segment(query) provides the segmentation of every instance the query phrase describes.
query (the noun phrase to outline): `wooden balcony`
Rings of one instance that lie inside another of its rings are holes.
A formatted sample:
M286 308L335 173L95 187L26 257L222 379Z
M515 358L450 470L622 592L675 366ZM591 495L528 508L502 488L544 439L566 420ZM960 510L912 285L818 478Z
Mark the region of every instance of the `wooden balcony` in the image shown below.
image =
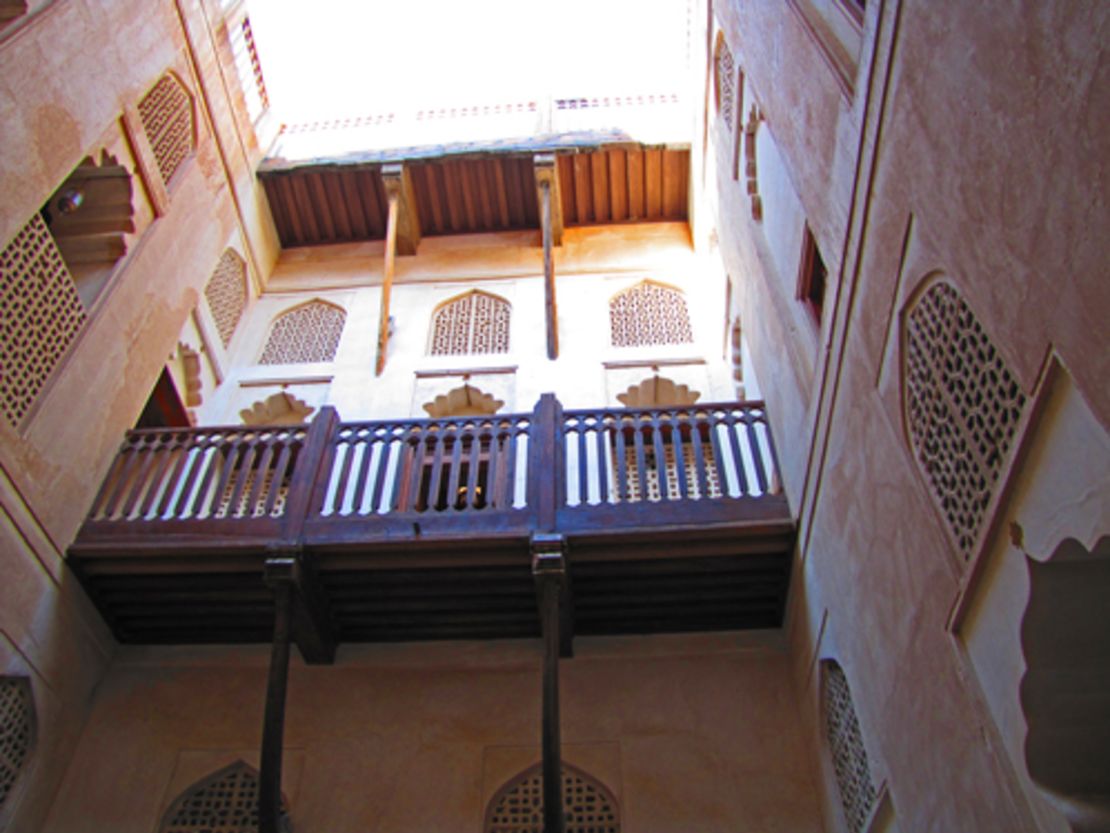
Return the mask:
M545 395L531 414L341 423L333 409L325 408L309 426L137 430L129 433L69 554L69 563L122 643L267 643L272 637L273 595L261 578L267 558L294 554L312 574L327 625L338 642L539 636L531 555L535 535L560 541L569 573L566 618L577 634L611 634L779 627L782 615L795 528L778 484L773 446L761 402L727 403L650 410L608 409L564 411L552 395Z

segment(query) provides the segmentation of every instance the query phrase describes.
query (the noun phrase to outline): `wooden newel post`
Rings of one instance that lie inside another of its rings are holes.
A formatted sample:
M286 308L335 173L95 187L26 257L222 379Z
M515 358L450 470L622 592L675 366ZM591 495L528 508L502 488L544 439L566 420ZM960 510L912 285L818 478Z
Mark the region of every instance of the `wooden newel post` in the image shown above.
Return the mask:
M534 533L531 543L533 574L536 585L544 644L544 658L542 688L542 753L544 833L565 833L563 801L559 692L559 662L561 638L560 611L566 576L563 537L557 534Z
M544 393L536 404L529 433L529 453L527 502L535 517L534 529L539 532L554 532L556 528L558 502L565 493L562 439L563 408L553 393Z
M285 708L292 627L293 586L284 576L291 558L269 558L266 563L266 580L274 592L275 604L274 631L264 716L259 789L259 833L282 833L281 784Z

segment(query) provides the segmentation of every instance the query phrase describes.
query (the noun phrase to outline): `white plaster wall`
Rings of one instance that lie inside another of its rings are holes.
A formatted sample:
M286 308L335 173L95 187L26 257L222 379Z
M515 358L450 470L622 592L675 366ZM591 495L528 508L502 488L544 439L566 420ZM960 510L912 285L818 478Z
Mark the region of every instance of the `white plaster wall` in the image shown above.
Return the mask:
M296 252L279 265L280 280L250 306L231 343L226 380L206 404L202 419L209 424L238 423L238 411L283 388L314 406L334 405L344 420L427 416L421 405L463 383L463 371L471 374L471 384L504 400L503 412L530 412L542 393L554 391L566 409L617 405L616 394L653 375L653 362L661 362L659 374L700 391L702 402L734 399L730 368L721 350L726 317L724 276L713 258L658 245L635 229L612 232L603 245L612 252L597 270L582 264L557 274L559 359L546 359L543 274L523 266L517 274L500 274L494 261L484 277L464 255L474 241L459 241L458 257L444 241L423 241L431 252L400 260L410 274L399 278L392 288L391 309L394 327L382 376L373 374L381 300L380 261L371 254L351 260L348 247L317 247L309 259ZM683 290L695 340L690 344L617 349L610 342L609 300L647 278ZM494 294L511 303L510 350L502 354L434 356L428 354L433 312L439 305L474 288ZM290 365L257 364L274 320L285 311L316 297L345 309L346 321L334 362ZM513 239L489 242L502 258L532 258L535 242ZM650 268L652 247L659 248L661 268ZM606 363L630 363L637 367L607 368Z

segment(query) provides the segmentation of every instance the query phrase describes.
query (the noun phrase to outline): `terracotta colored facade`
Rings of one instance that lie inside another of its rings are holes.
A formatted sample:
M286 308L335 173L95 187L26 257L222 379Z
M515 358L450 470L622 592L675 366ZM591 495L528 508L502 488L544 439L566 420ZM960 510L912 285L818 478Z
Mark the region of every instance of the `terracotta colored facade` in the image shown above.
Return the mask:
M237 763L258 766L268 645L121 645L65 561L125 432L135 425L163 369L196 424L299 420L328 404L348 419L419 417L458 405L457 389L521 414L551 390L569 407L614 407L670 383L667 396L764 397L797 537L781 629L577 638L575 658L562 661L563 759L607 790L625 831L1089 831L1110 829L1106 727L1110 504L1110 355L1102 345L1109 308L1105 51L1110 13L1078 0L1031 10L998 3L826 0L690 3L697 119L679 142L687 160L652 223L569 222L555 257L560 359L544 356L543 251L534 226L423 237L414 255L399 256L386 370L373 373L385 245L380 239L285 248L258 171L280 127L242 69L243 5L213 0L161 0L133 8L81 0L43 0L0 16L0 172L4 365L0 370L0 705L30 728L1 738L0 830L162 831L195 785ZM282 788L294 830L481 830L501 789L539 761L541 652L538 639L343 645L331 667L292 662ZM639 287L662 305L681 292L688 320L671 310L648 348L612 304ZM312 339L270 345L283 314L302 310ZM494 324L436 324L447 305ZM681 219L665 217L677 181L688 195Z

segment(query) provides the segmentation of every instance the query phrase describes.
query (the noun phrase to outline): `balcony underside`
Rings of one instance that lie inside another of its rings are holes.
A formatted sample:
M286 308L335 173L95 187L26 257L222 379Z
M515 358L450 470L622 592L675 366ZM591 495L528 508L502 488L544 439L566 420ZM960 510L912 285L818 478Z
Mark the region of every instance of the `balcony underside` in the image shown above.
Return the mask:
M268 643L273 628L273 593L262 578L267 559L294 554L314 575L332 637L339 642L514 638L540 636L532 560L535 531L559 535L571 587L565 616L577 635L628 634L771 628L781 625L795 531L786 499L775 487L773 453L759 406L734 404L681 411L563 413L552 400L532 414L387 423L339 423L333 412L306 428L134 431L126 443L68 557L70 565L121 642L143 644Z
M778 519L583 529L566 534L575 633L582 635L656 633L779 627L787 585L794 530L782 498L765 498L758 515L780 514ZM348 642L513 638L540 636L527 528L483 533L471 517L471 534L417 536L408 522L409 535L357 540L348 526L341 534L306 539L304 552L316 565L338 640ZM70 550L70 563L120 642L140 644L245 643L270 641L273 618L273 596L262 579L264 561L275 552L273 542L238 540L233 534L205 537L135 536L129 541L85 533ZM721 514L738 507L709 505L707 515ZM691 523L702 513L688 512Z

